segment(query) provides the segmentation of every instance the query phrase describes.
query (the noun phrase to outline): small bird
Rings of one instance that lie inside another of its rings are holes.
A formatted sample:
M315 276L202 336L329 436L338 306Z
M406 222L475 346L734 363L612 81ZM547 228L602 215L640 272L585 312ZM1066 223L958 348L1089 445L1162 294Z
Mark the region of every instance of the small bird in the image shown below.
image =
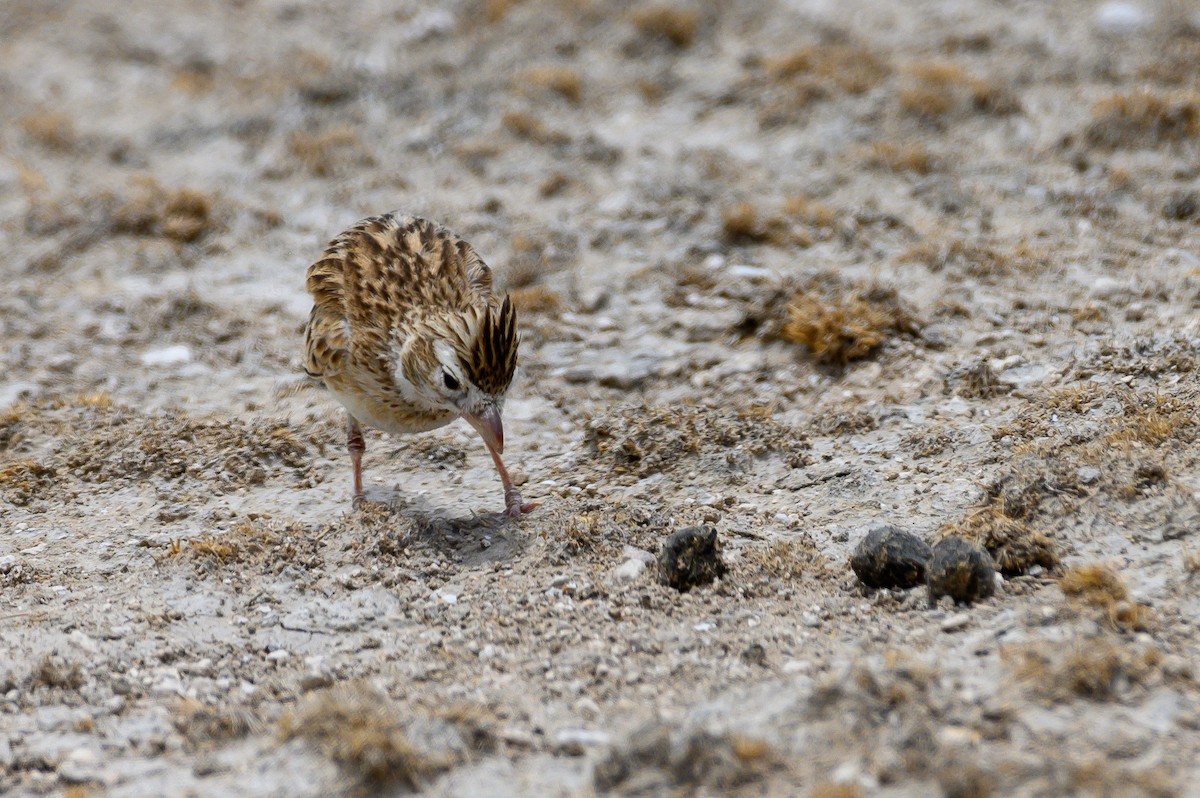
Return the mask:
M308 268L306 285L315 302L305 329L304 369L310 377L321 382L347 410L347 444L353 465L354 507L362 504L363 424L394 434L413 433L441 427L461 416L479 433L493 460L505 491L505 514L516 517L533 510L537 505L524 503L501 460L504 444L502 408L516 369L519 343L515 310L509 298L494 294L492 271L469 244L438 223L393 212L359 221L330 242L322 258Z

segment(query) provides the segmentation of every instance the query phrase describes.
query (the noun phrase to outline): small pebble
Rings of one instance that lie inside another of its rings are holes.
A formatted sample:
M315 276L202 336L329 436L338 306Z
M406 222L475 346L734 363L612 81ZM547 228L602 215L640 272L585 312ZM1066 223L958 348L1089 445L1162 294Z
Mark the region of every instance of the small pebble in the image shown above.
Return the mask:
M940 596L948 596L958 603L970 604L993 595L995 588L996 565L990 554L978 545L959 537L951 536L937 543L932 550L932 557L928 566L927 579L930 606L935 607Z
M672 534L664 543L658 557L658 577L660 582L681 592L685 592L696 586L707 584L724 575L727 569L721 557L721 548L716 529L712 527L689 527Z
M643 560L637 559L629 559L622 563L615 571L615 576L618 581L629 583L635 582L639 580L646 569L647 565Z
M970 616L966 613L958 613L947 618L941 622L940 627L941 631L948 633L958 631L966 627L970 621Z

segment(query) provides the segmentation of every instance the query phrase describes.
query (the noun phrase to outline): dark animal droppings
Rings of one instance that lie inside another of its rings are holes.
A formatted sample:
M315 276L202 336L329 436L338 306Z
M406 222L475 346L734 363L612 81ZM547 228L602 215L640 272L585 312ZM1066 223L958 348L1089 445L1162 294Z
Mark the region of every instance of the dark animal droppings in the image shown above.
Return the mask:
M970 603L992 596L995 588L996 563L988 552L976 544L959 537L947 537L932 548L933 555L928 567L927 580L930 606L934 606L941 596L949 596L957 603Z
M912 534L890 525L883 525L872 529L856 548L850 560L851 569L866 586L873 588L897 587L906 588L917 586L925 581L927 567L932 555L929 545Z
M661 583L684 593L696 586L710 583L726 573L727 569L721 557L721 549L716 529L712 527L689 527L674 533L665 541L658 556L658 578Z

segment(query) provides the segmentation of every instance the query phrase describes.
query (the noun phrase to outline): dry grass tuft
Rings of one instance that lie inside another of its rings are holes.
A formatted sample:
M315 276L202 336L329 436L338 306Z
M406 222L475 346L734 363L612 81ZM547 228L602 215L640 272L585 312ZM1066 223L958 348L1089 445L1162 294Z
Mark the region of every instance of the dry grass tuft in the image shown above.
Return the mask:
M790 582L796 582L805 576L822 572L826 565L826 560L810 537L806 536L797 539L779 540L764 548L757 548L746 551L742 559L747 564L766 573L770 577Z
M956 64L944 61L934 61L911 66L908 71L907 85L900 91L899 98L901 110L929 121L971 110L983 113L1006 114L1021 110L1019 102L1009 90L989 80L972 76Z
M1036 565L1051 569L1057 566L1059 559L1055 542L1031 524L1046 496L1056 495L1065 487L1057 484L1052 477L1040 472L1019 469L989 486L984 506L971 511L962 520L944 525L938 532L938 539L956 535L982 545L995 560L999 570L1006 575L1021 575Z
M257 716L250 711L234 709L226 709L206 704L191 698L184 698L175 706L172 717L172 724L188 742L194 745L202 745L208 743L219 743L242 738L261 727Z
M815 785L809 793L809 798L865 798L866 794L859 785L849 784L826 783Z
M861 94L873 88L885 79L891 72L890 65L867 46L839 43L810 45L783 56L767 60L766 65L767 72L774 80L795 82L816 78L849 94Z
M450 763L430 757L412 745L397 714L385 697L362 685L349 685L322 691L312 696L297 712L285 716L280 723L280 734L284 740L304 739L341 767L344 771L364 784L376 788L396 786L415 790L431 776L448 767Z
M1074 567L1068 570L1060 578L1059 587L1068 598L1079 604L1100 610L1104 621L1112 628L1118 631L1143 631L1147 629L1150 621L1150 609L1130 599L1128 588L1117 572L1109 566L1097 563Z
M937 780L943 798L991 798L996 795L993 776L973 762L959 762L951 761L940 768L937 774Z
M806 434L746 408L738 411L704 408L688 405L659 406L623 405L589 421L585 428L584 446L593 457L605 461L614 476L630 475L639 478L693 465L699 460L703 465L733 474L742 474L750 459L778 452L795 468L806 462L809 443Z
M1147 88L1132 93L1115 95L1097 103L1093 110L1092 117L1085 134L1087 141L1096 146L1110 148L1151 146L1200 138L1200 96L1193 92L1162 95Z
M1157 448L1165 443L1178 440L1186 442L1192 438L1196 426L1195 411L1191 403L1169 396L1158 394L1148 398L1132 394L1126 394L1121 397L1124 405L1124 416L1117 421L1117 429L1106 437L1104 442L1106 446L1115 447L1138 443Z
M694 11L666 6L654 6L633 12L630 16L630 20L640 33L646 37L663 40L678 48L687 48L694 42L699 26L699 15Z
M520 4L521 0L484 0L483 17L486 22L490 24L494 24L503 20L513 8Z
M1034 247L1023 241L989 244L955 238L948 240L927 240L912 246L898 257L901 263L913 262L921 263L936 273L947 267L958 268L971 276L983 279L1016 273L1042 273L1050 264L1049 254L1043 249Z
M0 496L8 503L19 506L26 506L44 490L54 486L57 476L57 469L50 465L31 459L19 459L0 464Z
M779 334L782 339L805 346L820 363L841 365L870 356L893 335L899 333L915 333L919 326L915 318L898 300L894 291L882 290L859 295L845 294L827 301L814 292L799 291L787 306L787 321Z
M1185 572L1191 575L1200 574L1200 549L1194 549L1190 550L1185 550L1182 554L1182 564Z
M222 566L237 563L258 563L268 560L277 563L291 561L296 555L295 540L308 531L303 527L295 524L278 528L258 522L241 522L221 535L207 534L185 540L173 540L168 545L163 559L173 560L185 557L206 565Z
M867 166L884 169L897 173L910 173L920 175L928 175L934 168L934 160L927 148L918 143L901 144L890 142L878 142L865 149L864 160Z
M57 153L68 153L78 149L80 141L74 125L70 118L63 114L45 110L40 110L27 116L21 120L21 127L24 133L39 145L49 151Z
M1125 684L1134 685L1146 681L1158 667L1162 656L1157 649L1149 648L1138 651L1120 645L1109 637L1098 637L1064 650L1059 644L1037 643L1009 647L1002 650L1002 656L1018 680L1029 687L1034 693L1051 702L1063 702L1079 697L1100 701L1114 699Z
M216 225L213 210L213 199L210 195L191 189L167 190L150 177L133 181L130 192L122 198L105 198L105 204L111 205L110 224L113 233L146 236L159 236L183 243L194 242L215 229Z
M553 92L574 103L578 104L582 98L582 81L578 71L564 67L539 67L528 70L523 74L522 79L525 85Z
M759 243L769 243L781 246L793 244L805 247L810 246L814 241L813 237L803 230L794 229L790 219L779 214L760 214L759 209L751 202L739 202L722 210L722 226L725 240L730 244Z
M508 294L519 315L538 315L550 317L557 317L563 309L563 301L559 294L547 288L535 285L510 290Z
M549 127L546 123L529 113L520 111L509 111L504 114L501 120L502 126L521 139L544 145L560 145L569 143L570 137L565 133Z
M758 241L765 238L765 232L759 225L757 208L750 202L742 202L729 207L723 210L722 215L723 228L726 238L732 241Z
M1064 572L1059 581L1059 587L1066 596L1077 599L1091 606L1104 606L1128 598L1128 590L1120 576L1110 566L1095 563L1071 568Z
M332 177L356 167L369 167L375 165L375 159L367 150L357 132L351 127L345 126L319 133L294 132L288 139L288 154L314 177Z
M67 661L56 655L47 655L39 662L30 675L29 682L32 687L42 686L73 691L83 687L86 681L79 663Z
M747 80L745 90L759 92L757 120L764 129L794 123L800 120L811 103L844 94L862 94L879 85L891 72L891 66L868 46L851 42L812 44L780 56L766 59L760 72Z

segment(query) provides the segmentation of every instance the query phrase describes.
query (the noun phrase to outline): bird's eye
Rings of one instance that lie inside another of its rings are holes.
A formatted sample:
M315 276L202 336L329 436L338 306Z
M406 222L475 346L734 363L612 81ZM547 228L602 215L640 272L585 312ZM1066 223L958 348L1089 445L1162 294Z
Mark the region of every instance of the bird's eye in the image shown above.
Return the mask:
M461 386L458 380L448 372L443 372L444 385L448 389L454 391L459 390Z

